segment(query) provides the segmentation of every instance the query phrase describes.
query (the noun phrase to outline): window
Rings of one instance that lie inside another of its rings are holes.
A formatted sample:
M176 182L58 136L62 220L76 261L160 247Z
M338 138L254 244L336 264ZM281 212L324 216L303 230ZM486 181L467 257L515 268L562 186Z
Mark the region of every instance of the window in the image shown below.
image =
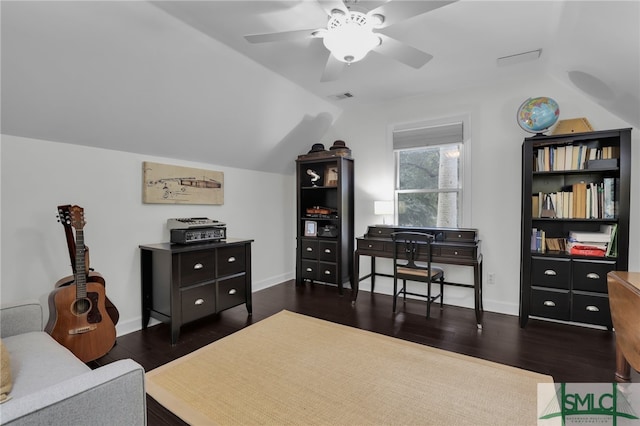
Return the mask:
M462 222L463 167L464 151L462 121L432 126L397 129L393 131L393 144L395 155L396 172L395 199L398 225L403 226L428 227L460 227Z

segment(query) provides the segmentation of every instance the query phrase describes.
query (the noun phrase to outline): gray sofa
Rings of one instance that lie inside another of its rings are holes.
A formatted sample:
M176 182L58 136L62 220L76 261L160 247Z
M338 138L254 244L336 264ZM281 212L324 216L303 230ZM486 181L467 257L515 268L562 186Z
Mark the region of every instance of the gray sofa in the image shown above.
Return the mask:
M131 359L117 361L93 370L77 358L68 350L42 331L43 319L42 309L38 301L2 305L0 309L0 334L3 344L8 351L13 384L8 400L0 404L0 425L146 425L146 397L144 383L144 369Z

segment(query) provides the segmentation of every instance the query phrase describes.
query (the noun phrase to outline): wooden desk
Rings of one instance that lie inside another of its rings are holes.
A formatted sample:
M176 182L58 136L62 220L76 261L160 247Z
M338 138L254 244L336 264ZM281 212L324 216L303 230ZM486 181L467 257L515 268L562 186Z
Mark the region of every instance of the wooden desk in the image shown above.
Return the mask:
M640 371L640 272L612 271L607 274L609 300L612 320L616 336L616 367L615 378L617 382L630 382L630 367L633 367L636 371Z
M376 272L376 257L393 258L393 243L391 234L395 232L406 231L422 232L434 234L437 238L432 247L432 263L468 266L474 267L474 284L463 284L444 281L446 285L474 288L475 311L478 328L482 328L483 307L482 302L482 255L480 251L480 242L477 229L453 228L423 228L376 225L368 227L367 233L362 237L356 238L357 245L354 255L354 274L353 301L355 305L359 288L359 282L371 276L371 291L374 291L376 275L380 276L393 277L393 275ZM363 277L359 276L360 256L371 256L371 272Z

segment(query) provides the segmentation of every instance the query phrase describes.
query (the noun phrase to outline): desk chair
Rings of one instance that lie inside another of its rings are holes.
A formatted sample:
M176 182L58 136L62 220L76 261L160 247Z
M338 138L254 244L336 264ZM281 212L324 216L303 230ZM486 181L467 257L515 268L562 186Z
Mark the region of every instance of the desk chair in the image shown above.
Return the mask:
M426 318L430 318L430 305L439 298L441 310L443 305L444 271L440 268L431 266L432 253L431 245L435 237L431 234L416 232L396 232L391 234L394 244L394 279L393 312L396 313L397 298L401 293L406 303L406 295L411 295L426 298L427 304ZM406 281L414 281L426 283L426 294L409 292L406 287ZM434 296L431 292L432 281L440 281L440 293ZM398 280L402 280L402 288L398 290Z

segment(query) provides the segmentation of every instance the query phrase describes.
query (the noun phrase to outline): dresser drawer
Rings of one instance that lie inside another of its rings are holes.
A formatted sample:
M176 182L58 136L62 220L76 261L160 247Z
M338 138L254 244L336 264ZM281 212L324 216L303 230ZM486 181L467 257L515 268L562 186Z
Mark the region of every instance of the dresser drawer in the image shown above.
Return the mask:
M211 250L207 250L205 251L196 251L179 254L179 264L180 286L183 287L192 285L198 283L215 279L215 251Z
M320 261L336 262L337 258L337 243L332 242L321 241L319 244L319 255L318 257Z
M608 326L612 326L609 302L608 296L603 295L597 295L585 294L574 292L573 297L572 320L578 322Z
M305 260L301 260L301 269L300 274L303 279L309 279L313 280L317 279L318 263L317 261Z
M317 240L311 240L305 239L301 241L301 257L304 259L318 259L318 253L319 249Z
M181 293L181 301L182 323L188 322L216 313L215 299L215 283L202 285L182 290Z
M532 271L531 282L533 286L551 287L554 288L569 289L571 269L571 263L570 259L555 259L532 257Z
M238 273L245 271L246 262L245 255L245 248L242 246L233 246L231 247L226 247L218 249L217 253L218 271L217 276L221 277Z
M246 289L246 276L242 275L237 277L218 281L217 306L217 312L240 304L245 303Z
M531 315L568 321L570 318L570 295L568 291L537 289L531 289Z
M594 292L607 293L607 273L615 269L615 262L611 261L597 261L575 260L573 262L573 289Z
M336 275L337 271L337 267L335 263L319 262L318 265L318 273L317 280L329 283L337 283L337 279Z

